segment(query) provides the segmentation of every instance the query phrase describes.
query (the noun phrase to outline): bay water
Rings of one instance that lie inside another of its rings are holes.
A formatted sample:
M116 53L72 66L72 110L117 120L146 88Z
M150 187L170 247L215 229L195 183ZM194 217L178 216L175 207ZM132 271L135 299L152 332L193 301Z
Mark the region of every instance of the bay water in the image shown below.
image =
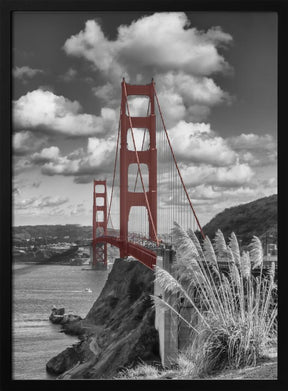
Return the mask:
M48 374L45 367L47 361L68 347L79 341L77 337L64 334L60 332L61 326L50 323L49 318L53 304L57 307L65 307L66 314L70 311L84 318L99 295L106 281L109 271L98 271L89 269L89 266L47 265L37 265L28 263L20 264L15 263L13 267L13 280L12 335L12 379L17 380L52 380L56 378Z

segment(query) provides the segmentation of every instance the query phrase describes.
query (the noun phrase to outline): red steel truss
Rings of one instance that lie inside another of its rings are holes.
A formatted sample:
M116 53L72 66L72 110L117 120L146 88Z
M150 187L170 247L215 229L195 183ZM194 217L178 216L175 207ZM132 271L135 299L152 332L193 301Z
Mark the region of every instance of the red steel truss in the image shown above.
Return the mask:
M107 199L106 180L94 180L93 195L93 244L92 242L93 253L92 268L102 268L107 269L107 242L102 240L102 242L100 238L107 235Z

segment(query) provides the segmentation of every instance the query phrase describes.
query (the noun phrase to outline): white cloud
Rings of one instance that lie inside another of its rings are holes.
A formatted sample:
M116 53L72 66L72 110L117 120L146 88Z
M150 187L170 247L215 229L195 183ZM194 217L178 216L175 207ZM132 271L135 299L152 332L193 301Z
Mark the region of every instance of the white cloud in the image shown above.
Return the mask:
M64 74L59 76L59 79L65 82L69 82L73 80L74 80L78 73L74 68L69 68Z
M174 127L179 121L183 120L186 116L187 111L182 96L172 91L156 92L159 100L160 106L163 116L166 128Z
M86 212L86 210L83 204L84 203L80 203L75 205L70 209L70 215L72 216L74 216L72 215L77 216L81 215Z
M43 151L38 156L42 158L42 163L44 163L41 168L42 173L46 175L53 175L76 176L76 177L83 176L88 176L90 182L92 176L101 173L109 172L112 173L116 145L114 137L108 140L95 138L88 138L87 150L85 151L79 149L65 156L61 156L58 149L57 151L54 146L53 150ZM51 158L44 162L43 157L48 157L48 151ZM84 182L78 181L78 183L86 183L85 179Z
M227 142L234 150L238 152L241 160L245 162L249 162L250 165L255 166L261 166L275 164L277 159L277 146L276 139L270 134L259 135L252 133L242 133L241 135L227 138Z
M227 166L236 161L237 154L229 147L224 139L216 135L210 128L210 124L202 123L188 123L184 121L180 121L175 127L169 130L169 134L173 148L175 152L177 159L184 161L209 164L220 166Z
M219 192L215 191L213 186L201 184L191 189L190 188L189 195L192 200L212 200L216 199L219 195Z
M184 182L188 188L202 184L211 185L222 187L237 187L244 186L249 184L254 175L254 171L250 168L248 164L244 163L241 164L237 162L236 164L226 167L214 167L209 165L193 166L183 166L181 170Z
M136 148L137 152L143 150L144 151L149 149L150 143L150 138L149 131L145 131L144 129L138 128L133 128L133 134ZM127 146L128 150L134 151L135 149L131 130L129 129L127 133Z
M109 133L115 127L116 115L114 110L106 107L102 108L100 116L81 113L81 105L76 101L72 101L62 96L58 96L50 91L45 91L38 89L24 95L17 100L13 102L13 122L16 129L26 128L31 130L38 129L43 130L48 133L57 133L71 136L80 137L95 135L103 135Z
M67 202L69 198L65 197L61 197L57 196L53 197L49 196L44 196L39 197L32 197L24 199L20 199L20 198L16 199L14 203L14 208L17 209L40 209L48 207L53 207L61 205Z
M162 74L155 77L156 81L156 89L162 111L164 115L165 121L168 127L173 126L180 120L183 119L193 122L199 122L206 118L210 114L211 107L223 103L229 103L230 99L229 95L216 85L212 78L202 77L185 74L182 72L167 72L166 74Z
M35 181L37 182L33 182L31 186L33 188L39 188L41 184L41 181Z
M34 153L31 158L33 162L37 163L41 163L58 160L60 151L58 147L52 146L51 147L42 149L40 153Z
M47 143L47 139L45 137L40 138L36 136L36 135L29 131L22 131L17 133L13 134L12 145L13 143L13 153L16 155L25 155L29 154L38 150L42 147Z
M249 165L244 163L239 165L239 163L229 168L223 167L219 167L215 172L215 177L210 177L209 182L216 185L226 187L237 187L249 183L252 178L254 174L253 170L249 166Z
M43 165L42 164L41 171L42 173L48 175L74 175L78 172L79 168L79 160L70 160L66 156L62 157L59 157L57 160L48 162Z
M32 197L30 198L18 200L14 203L14 208L17 209L26 209L28 208L36 202L37 198L36 197Z
M83 148L81 148L83 147L79 148L71 152L67 155L68 159L73 160L75 160L80 159L85 156L85 152Z
M72 152L65 156L62 156L58 147L52 146L32 155L30 160L31 164L40 165L42 174L50 176L58 175L69 176L73 176L76 183L89 183L96 177L108 176L108 183L112 182L112 178L114 163L116 148L116 137L112 137L107 140L95 138L88 138L87 147L86 149L80 148ZM141 147L143 131L141 133L138 129L135 133L136 146ZM134 150L131 140L129 138L130 147ZM136 171L131 170L132 175L136 176ZM119 181L118 176L116 180L118 186Z
M88 60L94 63L95 66L104 72L109 69L113 66L113 43L111 44L105 38L100 26L96 21L91 20L86 22L85 26L85 30L80 32L80 33L71 37L66 41L64 45L64 49L67 54L73 55L79 57L84 57Z
M64 216L65 214L65 209L63 208L55 207L48 211L48 215L51 216L55 216L59 217L60 216ZM46 210L44 215L46 215L47 211Z
M206 76L216 72L228 70L229 66L217 49L230 44L232 37L218 28L212 28L205 32L192 28L186 14L182 12L163 12L144 17L132 22L129 26L123 25L119 26L117 39L112 41L105 37L100 25L94 19L86 22L84 30L69 38L63 46L67 54L82 57L93 63L95 67L111 80L119 80L123 76L135 78L142 74L165 73L172 70L182 71L189 74Z
M272 188L274 189L274 193L277 193L277 178L275 177L271 177L273 178L264 179L264 180L260 182L260 186L263 186L265 188Z
M149 110L149 99L148 97L138 96L129 96L128 98L128 102L129 112L131 117L144 117L148 115L149 113L148 108ZM127 109L127 116L128 114L128 107Z
M14 156L13 169L13 173L14 175L19 174L26 171L27 170L31 169L33 166L32 162L31 164L31 159L27 158L15 158Z
M235 188L249 185L255 173L247 162L239 161L238 154L230 148L226 141L211 130L210 123L188 123L181 121L178 126L169 130L172 145L186 185L190 188L201 185L210 186L222 188ZM116 135L107 140L93 137L88 138L87 149L80 148L62 157L58 147L52 146L32 155L31 162L35 164L40 164L42 173L46 175L55 175L74 176L75 183L88 183L96 176L108 174L112 175L116 148ZM134 133L138 150L142 142L143 132L138 129ZM128 145L134 150L131 140L127 139ZM164 189L165 183L161 185ZM160 165L165 164L164 160Z
M241 149L250 150L254 150L258 149L267 150L275 150L276 145L276 141L272 135L270 134L260 135L252 133L242 133L241 135L229 138L229 142L234 149L237 150L243 150Z
M92 90L95 96L106 102L110 102L110 105L117 102L118 103L115 98L115 90L114 86L110 83L109 82L103 85L104 86L93 87Z
M47 207L53 207L61 205L69 201L68 197L64 197L56 196L54 197L46 196L36 202L35 206L40 208Z
M92 168L101 167L107 160L111 160L111 157L114 157L116 145L114 139L109 140L105 140L96 138L89 138L87 147L88 159L89 166L94 167Z
M271 189L266 189L262 186L258 186L257 188L250 184L238 187L230 188L226 188L202 184L189 190L189 194L193 204L197 205L209 205L209 208L216 204L219 209L219 204L223 205L223 209L229 205L240 203L250 202L255 199L263 197L267 192L267 196L268 195L272 194Z
M215 83L212 78L206 77L202 77L186 74L182 72L168 72L158 76L157 79L157 86L159 83L159 88L164 91L171 90L181 95L184 100L187 104L203 104L211 106L218 104L227 99L228 99L228 95L218 86Z
M64 45L64 49L67 54L83 58L93 64L105 82L102 86L93 87L93 94L111 106L115 106L120 99L120 82L123 76L128 82L144 84L154 76L159 94L159 98L166 122L168 127L175 126L179 120L201 121L209 115L211 107L222 102L228 102L230 98L214 81L210 76L216 72L225 72L230 68L218 49L225 47L232 42L232 36L222 31L220 27L213 27L205 32L192 27L185 13L181 12L163 12L143 17L133 22L128 26L124 25L118 26L118 34L116 40L110 40L105 36L99 23L95 20L88 20L83 30L67 39Z
M13 75L14 77L23 81L30 79L34 77L38 74L40 74L44 73L44 71L40 69L34 69L28 66L17 67L17 66L13 68Z
M17 187L13 187L12 192L12 196L16 196L21 194L21 192L19 188Z

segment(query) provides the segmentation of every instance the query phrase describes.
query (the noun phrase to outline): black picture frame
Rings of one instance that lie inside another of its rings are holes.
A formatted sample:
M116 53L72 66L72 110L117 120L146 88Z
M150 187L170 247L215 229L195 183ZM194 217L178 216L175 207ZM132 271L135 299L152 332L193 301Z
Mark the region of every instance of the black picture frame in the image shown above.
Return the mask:
M165 388L172 385L167 381L158 382L154 381L136 382L130 381L99 381L95 382L91 381L56 382L46 381L17 381L11 379L12 339L12 315L11 311L12 301L12 269L11 265L12 255L12 193L11 124L12 83L11 79L13 26L11 14L16 11L97 11L160 11L212 11L219 12L223 11L244 12L276 12L278 16L278 85L279 89L278 96L278 152L279 156L278 160L279 244L279 256L280 260L278 268L279 290L279 376L277 381L207 381L200 382L186 381L171 384L178 389L212 390L217 389L238 390L242 389L251 390L261 390L265 389L278 390L288 389L285 352L288 347L286 330L287 294L285 284L287 273L287 263L285 259L286 220L288 216L286 202L287 198L287 180L285 152L286 121L285 114L285 101L287 86L287 41L288 9L286 1L242 1L213 1L209 0L195 1L163 1L157 0L153 2L117 1L99 1L29 0L2 0L0 7L1 45L0 100L1 120L1 176L1 236L1 283L0 287L1 313L1 353L0 360L1 376L0 390L17 390L27 389L31 390L67 389L86 389L122 387L126 389L138 387L160 387Z

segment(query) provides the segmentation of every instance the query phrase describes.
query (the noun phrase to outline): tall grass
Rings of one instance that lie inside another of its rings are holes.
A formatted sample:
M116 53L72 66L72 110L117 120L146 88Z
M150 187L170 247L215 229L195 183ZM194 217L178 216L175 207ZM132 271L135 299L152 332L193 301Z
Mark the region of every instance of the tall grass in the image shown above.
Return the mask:
M156 266L156 280L165 293L164 297L173 297L175 303L153 296L155 306L164 306L174 312L187 326L191 328L192 334L189 356L193 361L196 374L201 376L225 368L237 368L256 365L270 342L276 339L277 301L275 297L277 290L274 280L275 265L270 268L269 274L263 277L263 254L261 242L258 237L254 236L248 250L241 255L236 235L232 233L227 244L221 231L218 230L212 244L207 236L201 246L193 230L184 231L181 226L175 223L173 233L177 254L175 267L172 274L161 268ZM181 300L193 309L198 321L195 327L195 320L185 319L181 314L177 300ZM259 269L259 276L254 278L252 271L255 267Z
M143 362L143 363L138 364L135 368L128 368L120 371L115 379L127 380L130 379L135 380L139 379L143 380L148 379L157 379L159 376L159 372L158 370L155 366L147 364Z

